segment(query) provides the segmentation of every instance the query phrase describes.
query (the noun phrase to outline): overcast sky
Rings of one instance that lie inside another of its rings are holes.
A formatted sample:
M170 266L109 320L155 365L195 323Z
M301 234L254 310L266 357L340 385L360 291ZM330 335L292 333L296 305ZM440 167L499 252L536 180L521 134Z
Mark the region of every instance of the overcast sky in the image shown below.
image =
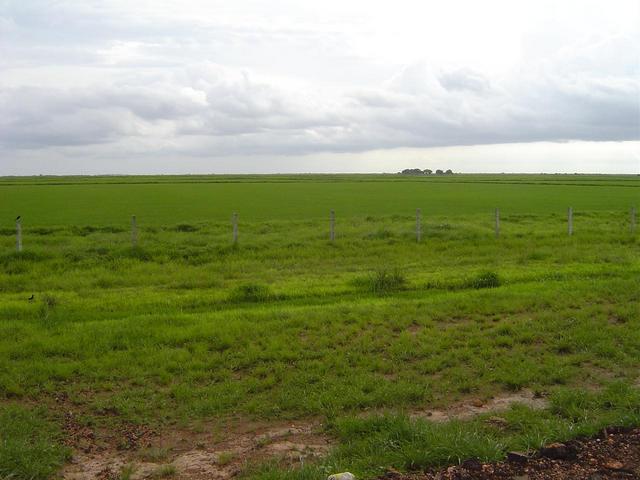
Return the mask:
M491 1L327 0L201 0L0 0L0 175L29 174L299 172L392 172L407 167L450 168L460 171L640 173L640 2L636 0Z

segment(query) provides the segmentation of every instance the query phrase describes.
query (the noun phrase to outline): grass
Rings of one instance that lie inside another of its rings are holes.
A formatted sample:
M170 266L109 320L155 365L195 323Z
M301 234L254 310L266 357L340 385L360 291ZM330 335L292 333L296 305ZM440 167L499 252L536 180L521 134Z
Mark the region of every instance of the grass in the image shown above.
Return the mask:
M335 209L338 228L344 221L354 217L367 216L414 215L416 208L421 208L425 219L436 216L475 214L491 218L494 207L500 207L502 215L565 213L568 206L573 206L576 214L586 211L627 211L638 199L639 175L606 176L558 175L461 175L442 177L407 177L395 175L302 175L297 176L244 176L138 177L0 178L3 200L0 204L0 228L12 230L15 216L21 213L25 226L43 227L74 225L80 227L128 229L131 215L136 214L140 225L167 226L194 225L202 221L231 222L232 211L240 214L240 223L278 219L299 220L329 218L329 209Z
M495 288L499 287L501 283L499 275L495 272L491 271L485 271L470 279L466 286L477 289L486 288Z
M57 426L43 409L32 409L16 405L5 405L0 411L0 479L23 479L44 480L53 475L70 457L70 452L60 444L61 438L61 432Z
M430 467L461 463L467 459L478 459L482 461L495 461L503 459L507 451L530 451L556 440L566 440L593 435L606 426L634 426L640 424L640 391L622 383L611 383L599 393L562 389L550 398L551 408L540 411L519 404L500 414L505 425L496 426L490 419L490 413L467 421L452 421L444 423L435 423L420 419L412 420L407 415L397 414L347 417L334 422L329 428L341 441L339 446L326 458L319 463L309 465L301 469L284 469L276 464L259 466L247 472L246 478L254 480L318 480L326 478L327 473L348 470L360 478L370 478L381 475L390 468L406 471L419 471Z
M155 479L170 478L176 476L177 470L175 466L170 464L166 464L159 467L151 474L151 478Z
M166 459L169 455L169 450L165 448L157 447L149 447L144 449L140 452L139 456L143 461L148 462L158 462Z
M115 431L120 424L141 423L160 429L192 426L226 418L293 419L325 417L340 445L325 461L288 474L270 467L252 473L259 478L319 478L322 469L355 470L365 478L376 473L374 454L400 469L455 460L462 454L496 459L507 446L535 445L543 438L559 438L589 431L606 422L636 422L635 393L620 386L636 383L640 344L640 241L628 229L628 208L640 189L638 177L531 176L460 176L453 180L357 177L191 177L138 179L2 179L0 212L8 219L0 232L0 416L13 418L20 407L53 429L23 420L23 436L42 434L54 446L60 444L57 398L63 395L93 425ZM509 431L495 431L480 420L443 426L411 421L401 413L425 406L436 407L524 388L553 394L553 408L541 416L522 409L511 410ZM54 447L56 454L43 457L14 478L44 478L65 460L65 448ZM24 252L16 254L11 222L19 205L24 219ZM12 468L7 452L29 451L25 442L0 445L0 473ZM428 202L434 211L423 208L423 242L415 242L413 209ZM232 246L228 212L241 211L240 243ZM139 216L139 245L132 249L126 223L131 212ZM328 242L327 209L339 210L336 242ZM492 207L510 205L502 210L501 238L493 237ZM574 236L566 235L566 204L575 206ZM610 400L582 392L588 388L604 389ZM388 410L388 416L361 418L362 412Z

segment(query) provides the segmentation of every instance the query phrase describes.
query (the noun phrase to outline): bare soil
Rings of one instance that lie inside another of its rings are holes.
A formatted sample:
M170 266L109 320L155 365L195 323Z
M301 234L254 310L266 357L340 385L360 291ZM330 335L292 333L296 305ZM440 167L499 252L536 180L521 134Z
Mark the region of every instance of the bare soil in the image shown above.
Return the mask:
M640 429L607 428L594 438L576 440L562 444L552 444L530 456L513 452L506 461L495 463L483 463L473 460L468 460L460 465L408 475L390 471L379 478L386 480L599 480L640 479Z
M327 453L333 440L325 434L322 423L318 420L278 423L251 422L242 420L230 420L224 423L187 430L174 429L158 432L141 425L124 424L115 431L98 432L77 422L71 403L59 402L68 409L65 413L65 436L68 444L74 451L73 460L63 469L63 478L69 480L115 480L120 478L120 472L128 468L133 471L132 480L150 478L164 466L171 465L177 473L173 477L187 480L228 479L235 476L249 464L275 459L290 465L296 465ZM440 410L426 409L415 410L411 415L415 418L426 418L432 421L443 421L468 418L479 414L504 410L514 403L523 403L534 408L544 408L547 400L536 396L529 390L497 396L485 402L478 399L453 405L449 408ZM150 460L149 451L157 452Z

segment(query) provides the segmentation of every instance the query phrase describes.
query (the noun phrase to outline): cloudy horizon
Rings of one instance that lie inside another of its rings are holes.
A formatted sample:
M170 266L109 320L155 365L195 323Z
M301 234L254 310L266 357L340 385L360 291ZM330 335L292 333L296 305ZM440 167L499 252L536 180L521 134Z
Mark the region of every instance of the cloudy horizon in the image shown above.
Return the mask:
M415 1L377 2L328 0L320 4L282 0L266 3L255 0L223 1L28 1L0 0L0 175L71 174L346 172L391 172L405 168L447 168L467 172L640 173L640 9L638 1L504 1L474 2L458 0L435 6Z

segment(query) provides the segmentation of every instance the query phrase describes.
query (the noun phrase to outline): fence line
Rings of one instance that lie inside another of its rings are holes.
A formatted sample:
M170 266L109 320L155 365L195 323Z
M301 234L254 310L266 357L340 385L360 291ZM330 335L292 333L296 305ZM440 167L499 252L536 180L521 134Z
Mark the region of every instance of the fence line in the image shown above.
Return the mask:
M23 246L22 217L18 216L15 221L16 237L15 247L17 252L22 252ZM417 207L415 215L415 234L416 242L420 243L423 237L422 210ZM134 248L138 246L138 228L136 215L131 215L131 243ZM629 229L631 234L635 234L637 226L637 208L632 206L629 212ZM232 238L233 244L237 244L239 236L238 219L238 212L232 213ZM500 209L496 207L494 211L494 230L495 238L499 238L501 234L501 224ZM567 209L567 232L570 237L574 232L574 224L573 220L574 212L573 207L569 206ZM335 210L331 209L329 219L329 238L330 242L335 242Z

